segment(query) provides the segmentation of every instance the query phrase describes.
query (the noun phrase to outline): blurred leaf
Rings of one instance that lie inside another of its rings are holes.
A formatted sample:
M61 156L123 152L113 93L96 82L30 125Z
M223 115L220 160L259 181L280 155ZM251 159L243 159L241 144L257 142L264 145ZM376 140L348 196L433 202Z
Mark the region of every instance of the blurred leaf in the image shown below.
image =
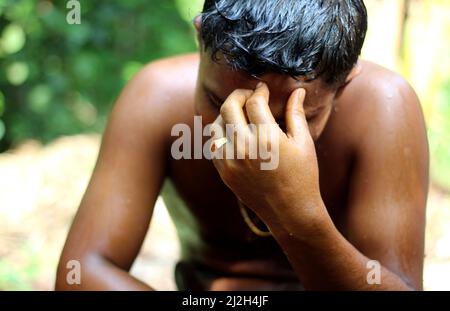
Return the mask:
M6 76L9 82L13 85L19 85L25 82L28 77L29 73L29 69L26 63L24 62L14 62L7 67L6 72Z
M31 110L37 113L42 113L46 112L49 108L50 101L52 97L52 92L50 88L46 85L39 85L35 87L34 87L30 93L29 94L29 106Z
M126 63L122 70L122 79L125 81L127 81L130 80L142 67L144 65L139 62L131 61Z
M19 25L15 24L10 24L3 30L0 43L1 49L5 52L11 54L15 53L21 50L25 44L25 34L23 30Z

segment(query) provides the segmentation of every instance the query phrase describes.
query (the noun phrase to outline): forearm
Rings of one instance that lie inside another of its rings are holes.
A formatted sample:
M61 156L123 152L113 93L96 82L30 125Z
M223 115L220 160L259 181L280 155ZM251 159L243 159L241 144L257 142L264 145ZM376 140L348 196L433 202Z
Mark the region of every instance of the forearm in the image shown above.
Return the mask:
M113 291L148 291L153 289L149 286L135 278L126 271L118 267L104 258L97 256L92 256L91 258L81 261L81 271L80 284L70 284L66 279L68 270L63 267L58 269L57 278L55 286L55 290L90 290Z
M310 218L306 225L304 218L300 220L291 214L287 217L273 217L266 221L275 238L283 249L293 267L306 289L317 290L409 290L414 289L409 286L397 275L384 267L380 266L380 284L369 284L367 278L369 271L367 264L370 259L365 256L346 240L335 227L327 213L325 212Z

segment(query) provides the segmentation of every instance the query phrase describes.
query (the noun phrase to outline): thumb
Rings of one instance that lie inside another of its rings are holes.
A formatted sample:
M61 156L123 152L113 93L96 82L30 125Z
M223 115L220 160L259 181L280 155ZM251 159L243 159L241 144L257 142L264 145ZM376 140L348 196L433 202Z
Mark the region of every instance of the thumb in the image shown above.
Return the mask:
M308 126L305 115L303 104L305 99L306 93L305 89L299 88L292 93L289 99L287 104L286 115L286 126L288 137L298 138L304 135L305 131L309 131Z

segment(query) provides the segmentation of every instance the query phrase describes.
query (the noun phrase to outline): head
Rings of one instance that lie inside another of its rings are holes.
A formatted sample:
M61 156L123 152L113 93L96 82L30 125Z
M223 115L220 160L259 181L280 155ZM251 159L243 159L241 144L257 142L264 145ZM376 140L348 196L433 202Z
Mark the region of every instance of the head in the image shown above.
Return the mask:
M202 13L194 21L198 33L201 55L196 97L196 110L208 122L212 122L218 114L222 103L232 91L239 88L254 89L259 80L265 82L270 90L270 107L275 118L282 125L284 121L285 107L290 94L301 86L307 93L304 106L312 138L317 139L324 130L333 109L333 105L340 90L358 74L360 69L357 64L367 29L367 15L363 0L206 0Z

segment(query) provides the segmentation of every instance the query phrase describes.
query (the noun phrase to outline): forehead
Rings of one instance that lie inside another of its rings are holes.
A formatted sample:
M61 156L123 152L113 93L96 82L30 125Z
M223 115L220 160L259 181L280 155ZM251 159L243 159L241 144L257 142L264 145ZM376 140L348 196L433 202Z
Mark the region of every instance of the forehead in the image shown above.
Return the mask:
M303 87L309 95L313 94L318 95L326 90L324 83L318 79L308 82L302 81L301 79L297 80L288 75L276 73L270 73L264 74L258 77L254 77L244 71L233 70L222 58L214 62L209 55L203 55L201 63L200 72L201 78L204 86L215 93L220 97L225 98L236 89L254 89L258 82L262 81L267 84L271 93L271 99L287 100L291 93L298 88Z

